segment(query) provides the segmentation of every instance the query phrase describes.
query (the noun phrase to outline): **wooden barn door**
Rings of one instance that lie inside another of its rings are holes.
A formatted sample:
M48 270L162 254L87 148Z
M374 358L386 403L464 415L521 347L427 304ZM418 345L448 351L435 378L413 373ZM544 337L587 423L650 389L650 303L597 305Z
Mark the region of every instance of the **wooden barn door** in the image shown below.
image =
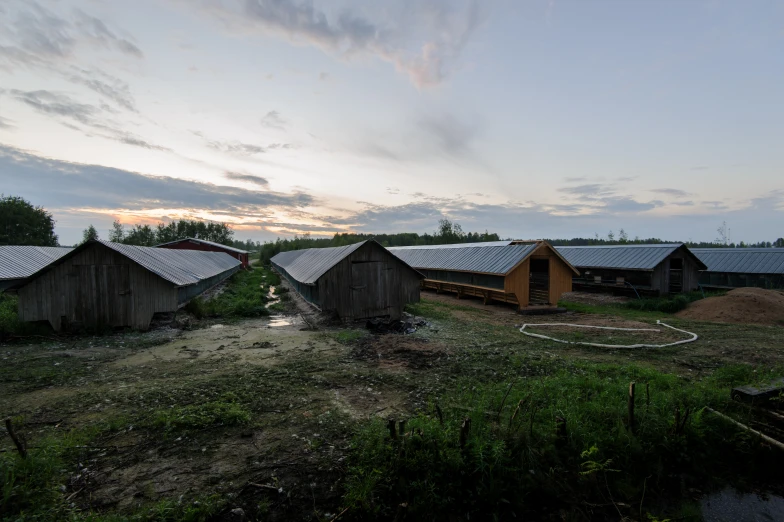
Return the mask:
M379 261L351 262L351 289L352 311L353 318L359 319L389 315L391 309L400 306L400 288L393 285L392 277L395 271L389 263Z
M79 282L74 317L75 322L88 327L105 326L120 326L129 325L128 316L131 309L131 297L129 269L129 265L75 265Z

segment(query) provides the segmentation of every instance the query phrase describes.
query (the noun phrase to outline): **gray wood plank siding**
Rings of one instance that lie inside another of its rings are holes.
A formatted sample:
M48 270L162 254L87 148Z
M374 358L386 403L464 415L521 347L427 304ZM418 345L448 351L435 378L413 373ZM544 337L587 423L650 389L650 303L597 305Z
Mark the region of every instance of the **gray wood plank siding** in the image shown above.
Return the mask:
M406 266L396 257L375 242L368 242L339 262L322 276L317 281L319 306L324 310L336 311L340 317L347 319L360 319L388 315L394 319L400 319L405 304L418 302L420 297L420 277L415 271Z
M168 282L120 254L100 244L95 244L60 263L19 289L19 316L22 321L49 321L55 331L60 331L64 326L61 319L89 327L105 326L126 326L142 329L147 329L154 313L175 311L177 307L177 289L172 283Z

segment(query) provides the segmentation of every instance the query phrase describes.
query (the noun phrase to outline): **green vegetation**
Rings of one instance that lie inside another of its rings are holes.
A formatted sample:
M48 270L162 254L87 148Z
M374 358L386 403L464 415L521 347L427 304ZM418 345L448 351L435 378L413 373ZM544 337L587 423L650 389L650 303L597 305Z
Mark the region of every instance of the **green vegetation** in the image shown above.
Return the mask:
M15 336L38 335L44 335L51 332L48 326L32 323L26 323L19 321L18 314L18 300L17 296L4 293L0 293L0 342Z
M134 225L126 229L122 223L115 221L112 228L109 232L109 241L142 246L150 246L192 237L227 245L233 245L233 231L227 223L218 223L179 219L166 224L160 223L155 227L148 225Z
M157 411L153 416L152 427L163 429L166 433L170 434L192 429L200 429L217 426L230 426L246 424L251 420L250 412L237 402L237 396L229 391L223 395L220 400L197 405L190 405L182 407L177 406L167 409Z
M349 329L347 330L342 330L334 334L334 338L339 342L343 344L349 344L353 343L362 338L368 334L363 330L357 330Z
M55 221L52 215L41 207L37 207L21 197L13 196L5 196L0 193L0 245L58 246L58 237L54 232Z
M627 318L638 319L654 319L661 318L661 313L673 314L684 309L691 303L704 298L724 295L727 292L714 292L708 293L693 292L686 294L681 294L665 297L648 297L640 299L632 299L625 303L604 304L598 305L561 301L557 305L571 311L583 313L593 313L619 315Z
M513 515L533 516L541 510L565 509L576 513L616 513L638 519L664 499L680 496L682 484L673 477L689 477L686 486L705 488L728 479L753 476L764 482L784 459L778 450L761 447L754 437L728 430L724 421L704 411L705 405L725 410L739 407L729 402L726 386L749 381L756 374L747 366L726 368L700 383L686 384L681 378L637 366L564 363L563 369L548 368L545 376L484 384L472 379L461 379L451 386L454 390L406 423L403 435L391 436L387 425L379 419L368 424L354 437L345 500L357 517L393 517L401 504L407 505L408 517L447 520L457 518L506 519ZM627 397L630 380L638 382L634 428L628 422ZM524 374L530 372L521 359L511 362ZM777 376L782 369L765 370L765 377Z
M183 309L199 319L207 317L236 318L245 317L256 317L270 315L265 304L270 300L269 293L269 285L277 276L269 270L262 268L258 268L248 271L240 271L231 278L222 293L210 299L206 299L199 297L192 299Z

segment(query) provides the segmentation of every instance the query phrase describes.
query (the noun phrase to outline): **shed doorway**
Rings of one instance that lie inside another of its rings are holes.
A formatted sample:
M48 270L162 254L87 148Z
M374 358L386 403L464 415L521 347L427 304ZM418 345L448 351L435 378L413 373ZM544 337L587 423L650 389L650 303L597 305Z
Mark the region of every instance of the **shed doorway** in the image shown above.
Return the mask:
M550 262L549 258L541 259L532 258L530 262L529 295L529 305L549 305L549 299L550 281L549 266Z
M351 262L351 307L354 319L360 319L385 316L389 316L392 309L399 309L401 305L400 301L401 297L399 288L393 288L390 279L391 268L386 262L378 261L370 261L366 262Z
M669 293L679 293L683 291L683 259L675 258L670 259L669 282Z

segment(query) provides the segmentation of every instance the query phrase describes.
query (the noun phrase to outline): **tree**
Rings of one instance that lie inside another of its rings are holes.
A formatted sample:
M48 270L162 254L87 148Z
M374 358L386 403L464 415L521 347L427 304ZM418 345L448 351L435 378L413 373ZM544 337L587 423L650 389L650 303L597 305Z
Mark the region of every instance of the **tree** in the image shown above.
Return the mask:
M774 242L773 246L779 248L784 248L784 238L779 238Z
M115 220L109 233L109 238L108 238L110 242L120 243L124 242L125 234L124 226L117 220Z
M624 244L628 242L628 235L622 227L619 231L619 242Z
M21 197L13 196L5 196L0 193L0 245L54 246L58 246L58 238L54 231L55 222L51 214L41 207L36 207Z
M83 232L83 236L82 243L85 243L91 240L99 239L99 235L97 230L91 223Z
M157 244L155 231L153 229L150 225L139 225L137 224L126 233L123 242L126 244L141 246L153 246Z
M730 230L727 225L726 221L724 221L721 226L717 230L719 236L716 240L716 243L727 247L730 243Z
M613 231L611 230L610 230L607 235L607 241L612 243L613 242L615 241L615 235Z

